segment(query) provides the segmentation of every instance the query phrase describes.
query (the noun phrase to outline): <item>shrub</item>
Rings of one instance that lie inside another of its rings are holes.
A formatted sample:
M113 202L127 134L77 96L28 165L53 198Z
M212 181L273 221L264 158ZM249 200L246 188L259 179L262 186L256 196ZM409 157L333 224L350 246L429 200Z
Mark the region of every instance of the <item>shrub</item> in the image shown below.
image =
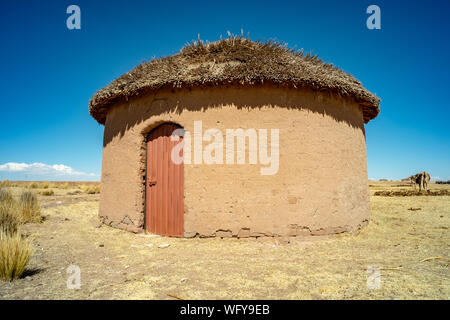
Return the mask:
M6 234L7 235L12 235L16 233L18 229L18 227L20 223L20 219L17 213L14 212L14 207L2 204L0 206L0 232L2 232Z
M41 183L39 187L43 189L48 189L50 185L48 181L45 181Z
M58 188L63 189L68 189L69 187L68 183L65 183L60 185L59 184Z
M19 199L18 206L22 222L24 223L29 222L37 222L41 220L40 211L40 207L36 196L33 192L29 191L23 191Z
M6 189L2 188L0 188L0 204L12 204L14 201L13 197L10 191Z
M94 185L90 186L86 185L81 185L79 188L84 192L88 194L95 194L100 193L100 186L98 185Z
M13 234L17 232L18 225L20 224L20 220L18 214L14 211L16 211L16 203L13 197L9 191L0 187L0 230L8 234Z
M8 181L10 180L3 180L1 181L0 182L0 187L8 187L12 184Z
M89 194L96 194L100 193L100 186L91 186L87 188L85 192Z
M31 243L26 239L25 239L18 233L10 235L0 231L0 279L7 281L10 281L19 278L23 273L30 259L32 251Z
M48 189L50 190L45 190L38 193L44 196L49 196L54 195L54 190L52 189Z
M38 183L34 182L33 182L27 186L29 187L27 188L35 189L39 188L39 187Z

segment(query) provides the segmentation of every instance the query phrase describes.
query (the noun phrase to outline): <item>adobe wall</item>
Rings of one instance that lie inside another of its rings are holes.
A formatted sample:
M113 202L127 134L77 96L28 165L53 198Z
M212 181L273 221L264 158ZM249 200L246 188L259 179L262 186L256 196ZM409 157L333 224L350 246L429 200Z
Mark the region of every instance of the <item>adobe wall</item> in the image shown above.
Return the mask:
M162 122L169 121L177 123L193 133L195 120L203 120L203 132L210 128L218 128L225 134L226 129L246 128L265 129L279 129L279 169L277 175L260 175L261 164L225 165L213 164L185 165L185 236L239 236L316 235L354 231L368 222L370 212L364 127L362 113L356 103L331 96L326 93L271 87L247 88L221 88L165 90L116 105L108 114L105 126L99 215L105 223L134 232L142 232L144 219L145 134Z

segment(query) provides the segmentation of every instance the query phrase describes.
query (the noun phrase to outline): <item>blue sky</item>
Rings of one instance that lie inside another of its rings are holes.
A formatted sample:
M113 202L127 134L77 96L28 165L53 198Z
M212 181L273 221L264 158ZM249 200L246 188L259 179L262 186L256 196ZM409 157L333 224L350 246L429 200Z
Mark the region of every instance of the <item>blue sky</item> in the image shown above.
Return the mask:
M239 34L241 29L253 39L277 39L318 54L324 61L332 63L355 76L364 86L382 99L380 115L366 126L369 178L399 179L425 169L437 179L450 179L449 81L450 69L450 22L448 18L450 1L300 1L169 1L78 1L33 1L1 1L0 36L1 43L0 58L1 121L0 132L0 179L96 180L100 179L103 129L88 113L88 103L91 96L110 82L143 61L176 53L185 43L200 36L205 40L214 41L230 32ZM381 9L381 30L367 30L366 25L366 7L376 3ZM81 30L68 30L66 26L66 7L76 3L81 9Z

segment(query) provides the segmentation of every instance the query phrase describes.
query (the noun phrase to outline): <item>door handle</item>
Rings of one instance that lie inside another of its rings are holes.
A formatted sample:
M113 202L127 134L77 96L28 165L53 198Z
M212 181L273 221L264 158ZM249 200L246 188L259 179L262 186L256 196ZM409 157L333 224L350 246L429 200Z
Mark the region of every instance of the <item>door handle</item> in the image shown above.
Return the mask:
M155 186L157 183L157 181L149 181L148 184L150 186Z

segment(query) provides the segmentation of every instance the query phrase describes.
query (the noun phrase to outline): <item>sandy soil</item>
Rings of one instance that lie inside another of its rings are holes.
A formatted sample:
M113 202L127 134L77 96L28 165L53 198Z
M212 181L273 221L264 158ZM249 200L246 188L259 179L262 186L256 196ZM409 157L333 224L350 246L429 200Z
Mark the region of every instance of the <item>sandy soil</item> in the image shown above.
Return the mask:
M450 299L449 248L450 196L381 197L371 195L372 214L370 224L357 234L325 237L293 238L289 244L276 239L178 239L155 236L141 236L104 226L99 227L97 218L98 195L70 194L70 190L58 191L51 197L40 197L44 222L24 225L21 231L33 239L34 253L26 274L19 280L12 282L0 282L0 299L172 299L176 297L184 299L422 299ZM72 264L81 268L81 286L79 290L67 288L67 269ZM378 190L409 189L406 185L387 183L371 183L371 194ZM366 270L371 266L380 271L380 287L371 289L366 285L372 274ZM432 188L450 188L449 186L433 185Z

